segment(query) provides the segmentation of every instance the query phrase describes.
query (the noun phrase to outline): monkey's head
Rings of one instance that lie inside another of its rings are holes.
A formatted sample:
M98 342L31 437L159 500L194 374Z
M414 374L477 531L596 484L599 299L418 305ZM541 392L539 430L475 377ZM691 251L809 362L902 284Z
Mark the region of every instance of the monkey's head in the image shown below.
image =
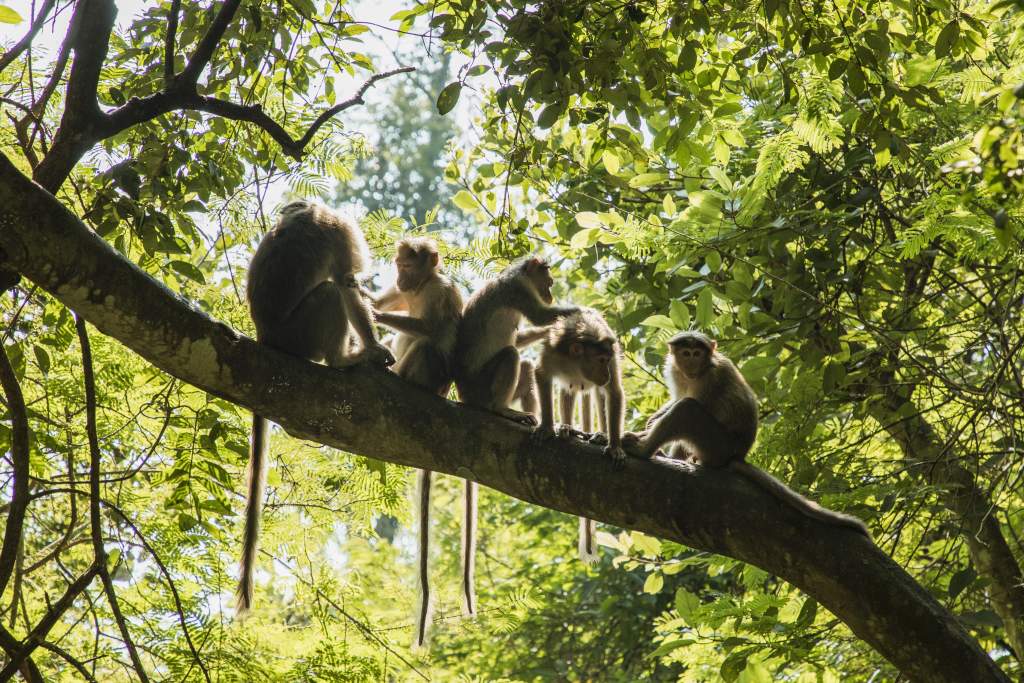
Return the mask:
M694 331L680 332L670 339L668 343L673 362L687 378L698 378L705 373L711 365L711 358L717 348L717 342L702 333Z
M569 355L576 361L584 377L591 382L600 386L607 385L611 378L611 366L615 351L613 340L589 341L576 340L571 342L568 346Z
M552 303L553 299L551 288L554 282L550 273L550 269L549 265L545 259L538 257L531 257L522 262L521 269L522 274L530 281L543 301L548 304Z
M397 243L396 248L395 264L397 269L397 286L400 291L406 292L418 289L427 279L431 275L435 273L440 264L440 257L437 244L433 239L424 237L405 238Z

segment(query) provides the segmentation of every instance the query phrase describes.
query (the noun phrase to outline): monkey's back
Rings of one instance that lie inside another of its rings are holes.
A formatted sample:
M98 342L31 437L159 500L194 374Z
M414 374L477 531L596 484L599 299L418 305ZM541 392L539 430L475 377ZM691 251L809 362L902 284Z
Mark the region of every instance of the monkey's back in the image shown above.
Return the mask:
M738 437L740 446L744 455L750 450L756 438L759 419L757 397L732 361L720 353L714 353L714 364L711 371L712 378L700 396L695 397L707 406L714 417L727 429Z
M438 272L429 278L415 294L405 294L409 316L433 322L435 326L430 335L432 344L442 353L450 367L455 351L458 329L462 319L464 306L462 296L457 286L445 274ZM396 340L396 356L401 357L407 349L418 337L408 333L398 333Z
M250 265L247 286L247 298L258 333L284 320L309 293L327 279L342 283L347 276L361 271L368 260L368 250L361 230L325 207L302 201L285 205L276 226L261 239Z
M462 319L458 327L455 356L456 381L463 374L475 372L501 349L514 344L516 332L523 317L522 313L508 304L510 299L508 288L521 286L515 280L515 275L509 267L496 278L486 283L471 295L465 306Z

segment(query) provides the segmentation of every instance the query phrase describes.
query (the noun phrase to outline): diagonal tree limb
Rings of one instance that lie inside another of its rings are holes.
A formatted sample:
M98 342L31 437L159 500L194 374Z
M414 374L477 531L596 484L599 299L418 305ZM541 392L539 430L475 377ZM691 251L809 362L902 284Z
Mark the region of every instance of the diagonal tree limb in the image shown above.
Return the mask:
M194 90L200 74L210 61L217 46L234 17L236 12L242 0L225 0L206 34L202 38L194 53L183 70L175 79L180 86Z
M101 454L98 439L96 412L97 403L91 350L85 321L81 316L75 315L75 324L82 356L86 406L87 435L90 457L89 482L90 519L91 537L95 560L104 590L113 615L136 672L142 683L148 683L149 679L130 634L119 604L107 564L107 555L103 540L103 532L100 508L101 498L100 476L101 472Z
M13 468L13 482L11 503L8 510L2 546L0 550L0 595L5 590L14 570L22 537L25 517L29 501L30 450L29 445L29 431L26 406L19 383L4 346L0 342L0 385L3 389L12 422L11 433L11 457Z
M20 644L7 629L0 625L0 646L9 657L16 655L20 646ZM24 660L24 665L21 669L22 675L28 683L45 683L41 673L30 656Z
M375 368L330 369L273 351L215 321L161 285L95 235L53 197L22 175L0 154L0 247L19 271L106 333L174 376L274 420L293 435L391 462L465 477L527 501L564 512L644 532L754 564L786 580L815 598L912 680L945 683L1009 681L944 607L866 537L806 518L746 480L721 471L694 470L670 461L629 461L617 469L597 447L574 441L537 438L528 428L415 389L391 373Z
M175 44L176 40L176 35L179 21L181 0L172 0L168 16L168 22L166 32L164 58L164 78L165 86L171 86L175 77L174 67L176 48Z
M34 18L25 36L9 50L0 57L0 73L15 60L30 46L38 32L45 22L56 3L56 0L46 0Z

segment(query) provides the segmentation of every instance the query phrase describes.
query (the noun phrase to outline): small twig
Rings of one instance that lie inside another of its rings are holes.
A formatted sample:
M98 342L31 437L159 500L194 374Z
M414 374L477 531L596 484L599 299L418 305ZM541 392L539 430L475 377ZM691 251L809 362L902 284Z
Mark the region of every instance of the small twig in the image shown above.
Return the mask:
M174 71L174 66L176 33L178 26L180 10L180 0L172 0L171 6L169 10L164 59L164 77L165 85L170 85L173 81L175 76Z
M33 20L28 31L22 39L7 52L0 57L0 73L16 59L31 45L37 32L41 29L54 5L56 4L56 0L46 0Z
M194 87L198 80L199 75L209 62L242 0L226 0L215 17L209 29L200 42L195 52L181 73L174 79L179 83L190 84Z

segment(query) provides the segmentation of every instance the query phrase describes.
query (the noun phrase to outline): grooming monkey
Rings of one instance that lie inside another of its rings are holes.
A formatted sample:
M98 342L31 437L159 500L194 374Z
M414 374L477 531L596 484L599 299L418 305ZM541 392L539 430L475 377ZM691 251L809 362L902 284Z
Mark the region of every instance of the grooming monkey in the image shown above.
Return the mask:
M536 326L548 326L560 317L576 313L579 309L573 306L554 306L551 291L553 281L547 261L537 257L530 257L511 264L471 296L467 303L459 328L456 347L455 383L463 403L484 408L516 421L530 425L536 424L536 405L533 363L519 357L518 349L543 338L547 332L541 327L518 329L523 317ZM475 558L476 483L467 479L463 531L463 583L464 609L468 615L475 614L474 572ZM513 410L509 404L516 399L520 400L523 411Z
M393 370L404 379L431 392L445 396L452 381L452 364L458 326L462 316L463 300L458 288L441 270L441 261L436 242L428 237L402 239L396 245L395 263L397 271L397 284L375 300L375 317L378 322L398 331L392 347L398 360ZM430 619L431 599L429 576L429 538L431 485L432 471L419 469L417 477L416 509L419 525L418 562L418 582L420 597L416 618L415 645L421 647L426 644ZM403 309L407 314L392 313Z
M370 310L358 290L354 275L362 270L368 259L364 236L357 226L341 218L325 207L304 201L296 201L285 206L275 227L263 237L254 255L248 272L247 297L258 341L290 354L336 367L344 367L363 362L387 365L394 363L393 354L375 339ZM251 608L254 570L266 466L267 420L254 414L248 473L248 489L238 592L238 611L243 612ZM361 341L361 348L354 354L350 352L349 333L350 324Z
M541 413L540 432L550 432L554 429L552 383L556 379L560 385L561 418L564 425L563 433L571 431L575 401L578 393L582 393L582 414L584 431L590 432L590 393L597 399L601 431L607 435L606 454L616 461L622 462L626 456L621 444L622 427L625 403L618 360L620 349L617 338L600 313L592 308L581 308L577 313L561 318L548 328L548 335L542 347L536 373ZM580 518L580 557L587 563L597 560L594 537L595 525L591 520Z
M683 441L687 448L673 447L673 457L690 457L701 465L717 468L728 467L748 478L777 498L807 516L826 523L847 527L871 537L863 521L852 516L828 510L800 495L767 473L745 462L745 458L755 441L758 424L757 398L734 364L717 350L717 343L700 332L681 332L669 340L669 351L664 371L673 399L652 416L644 432L624 434L623 442L627 449L645 458L651 458L663 444ZM716 421L721 429L707 429L708 418ZM724 432L728 437L723 444L719 432Z

